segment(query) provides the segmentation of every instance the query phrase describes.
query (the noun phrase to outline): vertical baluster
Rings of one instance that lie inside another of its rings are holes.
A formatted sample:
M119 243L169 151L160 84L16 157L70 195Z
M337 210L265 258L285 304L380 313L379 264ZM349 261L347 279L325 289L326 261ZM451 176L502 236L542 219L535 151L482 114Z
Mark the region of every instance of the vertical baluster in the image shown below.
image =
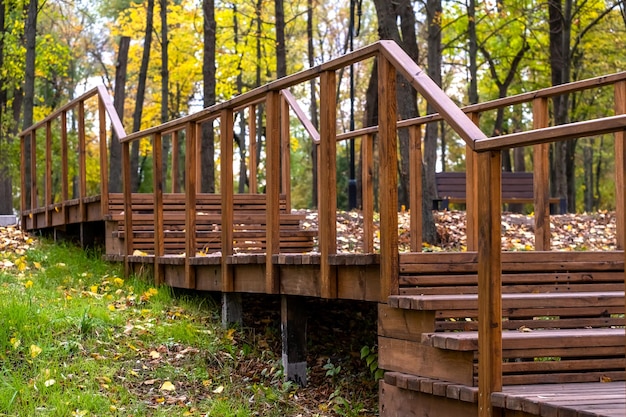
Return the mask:
M321 286L321 296L325 298L335 298L337 294L337 281L336 270L329 262L330 256L337 253L336 230L336 126L337 105L336 100L336 75L334 71L329 71L321 73L320 84L320 101L326 104L320 108L320 136L319 161L320 165L319 174L319 196L318 200L319 210L319 245L321 257L321 276L320 280Z
M478 251L478 230L477 203L476 198L478 185L477 178L477 160L475 154L470 146L466 144L466 227L467 251ZM480 115L477 113L469 113L468 116L477 126L479 123L479 119Z
M179 170L179 131L174 131L172 134L172 148L171 171L171 193L180 193Z
M374 251L373 240L374 227L373 226L373 208L374 204L373 185L373 134L368 134L363 137L361 146L362 158L362 198L363 230L364 235L363 240L363 253L371 253Z
M108 214L109 196L109 174L108 155L107 142L106 119L106 111L105 104L101 96L98 95L99 130L99 142L100 164L100 183L101 205L101 216Z
M550 194L549 183L549 143L533 145L533 179L534 201L535 243L535 250L540 251L545 251L550 250L550 213L549 198ZM538 129L548 127L549 121L548 98L535 98L532 103L533 113L533 129Z
M409 127L410 153L410 250L413 252L421 252L422 248L422 220L423 216L422 209L423 192L422 177L422 167L421 132L421 125L414 125Z
M280 106L281 104L281 183L281 192L286 196L286 211L287 213L291 212L291 192L290 169L290 136L289 132L290 122L289 115L290 109L287 101L281 94Z
M69 189L68 178L69 174L68 149L67 115L67 111L62 111L61 116L61 180L61 199L63 203L62 208L63 223L67 224L69 220L69 214L65 203L69 200Z
M186 170L185 181L185 228L186 232L185 257L185 282L186 288L195 289L195 269L190 263L190 258L195 256L197 249L196 216L196 174L197 168L196 139L196 130L194 122L189 122L186 126L185 163Z
M80 219L81 223L87 220L86 206L84 200L87 194L86 183L86 138L85 115L85 103L81 100L78 104L78 121L79 157L79 203Z
M132 218L132 200L131 177L130 154L130 141L124 141L122 144L122 176L123 188L124 210L124 227L125 231L124 250L124 263L125 275L127 278L130 274L130 267L129 256L133 255L134 247L133 221Z
M162 136L160 132L156 132L153 137L153 185L154 207L154 279L155 286L164 283L164 272L163 268L158 259L164 255L164 236L163 213L163 167Z
M50 227L52 223L51 215L52 217L51 206L53 202L52 191L52 121L48 120L46 124L45 158L45 192L44 196L45 218L44 222L46 227Z
M228 264L228 259L233 253L234 195L234 182L233 167L234 149L233 129L234 119L232 109L225 109L221 111L220 120L220 158L221 162L220 177L222 230L221 237L222 267L221 266L222 280L222 291L226 292L230 292L234 290L234 280L232 267Z
M257 147L258 145L256 139L257 132L256 117L256 105L250 105L248 113L249 141L250 141L249 158L249 193L258 193L257 178Z
M617 239L616 248L623 251L626 237L625 232L626 222L624 217L626 214L624 207L625 201L624 185L625 186L624 170L626 165L626 161L622 157L625 151L624 140L626 136L623 130L614 134L615 142L615 149L616 197L616 203ZM618 115L626 113L626 81L621 80L615 83L614 88L615 114Z
M266 163L267 169L266 182L266 293L270 294L279 292L279 284L278 269L273 262L273 255L280 253L280 223L279 219L280 213L280 179L281 125L280 94L276 91L271 91L267 93L266 102L267 109L266 116Z

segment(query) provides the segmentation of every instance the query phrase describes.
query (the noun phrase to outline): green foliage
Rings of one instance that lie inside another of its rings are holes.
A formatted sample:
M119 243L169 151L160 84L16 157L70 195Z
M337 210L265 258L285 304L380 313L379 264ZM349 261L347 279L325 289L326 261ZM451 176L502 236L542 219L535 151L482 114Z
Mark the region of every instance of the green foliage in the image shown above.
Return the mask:
M378 353L376 347L363 346L360 353L362 358L365 362L370 372L376 381L380 380L384 376L384 371L378 367Z

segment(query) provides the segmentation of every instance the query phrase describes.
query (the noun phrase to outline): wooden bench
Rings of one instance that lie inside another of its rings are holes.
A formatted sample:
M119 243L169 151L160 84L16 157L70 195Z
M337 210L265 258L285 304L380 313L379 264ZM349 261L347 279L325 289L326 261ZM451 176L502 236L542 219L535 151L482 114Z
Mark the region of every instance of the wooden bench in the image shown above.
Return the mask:
M547 383L615 381L626 379L624 351L626 340L624 326L624 265L622 252L506 252L502 254L503 308L503 381L505 385ZM409 357L422 358L449 364L436 369L431 365L415 365L411 368L398 363L397 358L381 358L381 362L391 370L473 386L477 385L478 329L477 261L476 253L425 254L401 254L400 295L389 297L387 315L397 322L399 316L417 323L410 331L396 332L385 329L384 318L379 345L406 349L405 363L409 363ZM390 320L389 330L396 325Z
M266 199L264 194L236 194L234 198L233 211L233 243L235 252L256 253L265 251L266 235ZM196 204L196 235L198 252L212 253L221 251L221 200L218 194L198 194ZM185 229L185 203L184 194L163 194L163 207L164 247L166 255L178 255L184 252L187 233ZM286 198L282 195L280 203L280 247L282 252L310 252L313 248L316 231L303 230L299 223L304 219L304 215L286 212ZM153 194L133 194L133 245L136 250L149 253L154 249L154 213ZM106 219L110 223L109 232L112 238L118 242L110 248L112 252L121 250L121 242L126 238L128 231L125 226L123 198L121 194L111 194L109 200L109 214Z
M449 204L465 204L467 199L466 192L466 172L440 172L435 174L437 193L437 197L433 202L433 209L437 210L449 208ZM533 172L502 172L502 202L505 204L530 204L534 203ZM558 198L550 198L549 202L554 205L558 205L558 209L561 213L565 212L565 201Z

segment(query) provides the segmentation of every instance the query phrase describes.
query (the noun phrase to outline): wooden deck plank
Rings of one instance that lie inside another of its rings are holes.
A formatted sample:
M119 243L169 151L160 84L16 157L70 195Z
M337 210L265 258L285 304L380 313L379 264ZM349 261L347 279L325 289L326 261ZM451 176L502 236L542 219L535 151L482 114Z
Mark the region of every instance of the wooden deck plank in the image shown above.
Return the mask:
M576 417L598 416L611 417L623 417L626 413L626 387L624 382L610 382L604 383L547 384L533 385L505 386L502 392L492 393L492 403L497 407L515 411L523 411L543 417L572 415Z
M539 293L518 294L514 293L502 294L503 310L519 308L550 308L558 304L559 307L588 307L598 305L608 307L612 306L621 307L624 303L624 291L615 291L613 292L587 292L565 293L551 293L547 294ZM478 296L474 294L437 294L433 295L405 295L389 296L390 306L420 310L473 310L478 308Z
M625 333L624 328L601 328L597 329L588 329L562 330L558 329L546 331L538 330L528 332L520 331L506 331L502 332L503 349L561 348L572 347L572 348L610 346L623 346ZM438 348L463 351L478 350L478 332L442 332L440 333L428 333L423 335L422 342Z

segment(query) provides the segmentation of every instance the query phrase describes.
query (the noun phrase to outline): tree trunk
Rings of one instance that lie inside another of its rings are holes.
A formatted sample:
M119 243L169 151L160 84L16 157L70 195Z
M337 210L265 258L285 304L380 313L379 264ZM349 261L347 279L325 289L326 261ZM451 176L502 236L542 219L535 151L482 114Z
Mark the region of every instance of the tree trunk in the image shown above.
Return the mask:
M168 70L169 55L168 51L169 41L167 17L167 0L160 0L161 35L161 122L164 123L169 120L169 68ZM169 162L169 156L171 145L171 141L167 140L162 140L162 167L161 165L163 179L165 180Z
M234 139L238 147L240 155L240 164L239 170L238 191L240 193L244 193L247 182L246 151L246 127L244 110L239 113L240 133L235 135ZM237 45L239 40L237 12L237 7L233 4L233 25L235 48ZM240 94L243 92L243 71L240 64L239 67L239 71L237 75L236 83L237 93ZM251 114L250 117L254 117L256 116Z
M549 37L550 43L550 60L552 85L559 85L568 82L569 78L569 30L565 30L568 24L567 15L568 6L566 6L565 15L561 0L548 0L549 22L550 33ZM567 198L567 177L566 173L567 155L567 146L565 142L557 142L552 145L553 151L553 172L552 182L555 196L561 198ZM553 97L553 109L556 125L567 123L568 96L567 94Z
M36 33L38 5L38 0L30 0L28 4L27 20L25 26L25 45L26 49L25 64L25 73L23 111L23 131L33 124L34 99L35 87L35 68L36 46ZM25 156L26 162L25 170L28 178L30 177L32 168L30 162L30 157L31 153L37 150L31 150L30 141L26 139L25 146ZM29 181L26 181L26 201L31 202L31 190Z
M144 101L151 46L153 26L154 0L148 0L147 10L145 35L142 59L139 75L135 108L133 115L133 132L139 131L141 127L141 122L143 106ZM131 153L131 184L132 192L137 192L141 178L139 174L139 141L137 140L132 142Z
M594 182L593 151L594 139L588 139L583 146L583 157L584 179L584 210L587 212L591 212L594 207Z
M478 46L476 29L475 8L475 0L469 0L467 9L468 15L468 35L469 69L469 77L470 75L468 97L469 95L469 104L476 104L479 100L477 82L477 62Z
M275 0L276 38L277 73L277 78L281 78L287 75L286 53L285 32L285 20L283 0Z
M310 69L315 65L315 55L313 39L313 0L307 0L307 40L308 60ZM317 160L318 150L318 146L312 141L311 149L312 171L312 199L311 204L314 209L318 206L318 185L317 181L318 175L318 164ZM314 127L318 130L317 102L316 95L316 83L314 78L310 82L310 109L311 121Z
M0 181L0 215L13 213L12 176L8 150L2 150L8 148L11 140L4 123L1 123L4 119L7 103L7 90L4 88L0 88ZM6 33L5 26L5 18L6 6L4 0L0 0L0 33ZM4 37L0 37L0 69L4 67ZM4 77L0 76L0 85L4 85L5 82Z
M114 107L118 116L123 122L124 116L125 90L130 37L125 36L120 39L120 44L118 54L118 59L116 65L114 99ZM121 145L115 132L113 131L109 149L109 191L113 193L122 193L122 176Z
M422 210L424 214L422 218L423 240L429 243L436 243L436 231L432 214L432 201L436 198L437 194L435 183L437 139L441 129L441 140L442 154L445 154L445 141L443 136L444 126L439 123L429 123L426 127L424 142L424 160L422 180L423 194ZM441 19L442 7L441 0L428 0L426 4L427 26L427 41L428 48L427 59L428 75L439 87L442 83L441 70L442 64L441 41ZM431 114L437 112L432 104L427 102L427 113Z
M204 25L203 26L204 37L203 56L203 85L204 107L208 107L216 103L216 69L215 65L216 51L216 32L215 9L214 0L203 0ZM215 137L213 127L213 121L203 123L202 128L201 159L202 164L201 171L201 184L200 188L202 193L215 193L215 163L214 159L215 153L214 147L215 141Z

